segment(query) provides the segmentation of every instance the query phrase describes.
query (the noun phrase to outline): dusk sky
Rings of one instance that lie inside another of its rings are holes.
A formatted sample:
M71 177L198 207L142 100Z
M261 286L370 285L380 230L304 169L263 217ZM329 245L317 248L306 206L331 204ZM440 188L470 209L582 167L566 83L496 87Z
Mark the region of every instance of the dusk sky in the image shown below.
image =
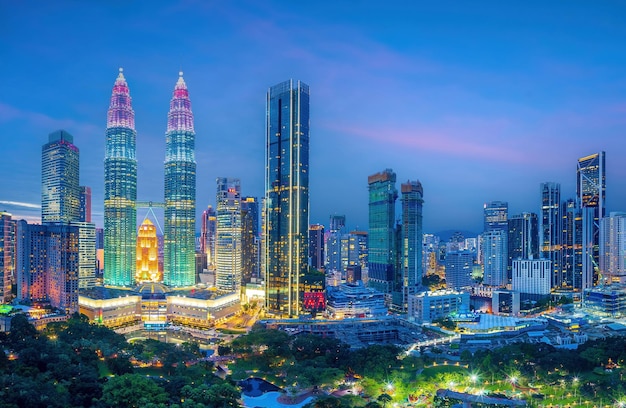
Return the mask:
M424 187L424 232L453 229L482 232L483 203L494 200L509 201L509 214L540 211L539 184L545 181L561 182L562 198L574 198L577 158L606 150L607 180L607 212L626 209L626 3L607 1L451 1L447 2L397 1L77 1L0 2L0 74L4 85L0 97L1 172L0 207L17 217L40 221L41 187L41 148L52 131L66 129L80 150L80 183L92 187L94 222L102 227L106 116L113 84L121 66L130 88L137 130L138 199L163 201L163 169L167 113L179 70L183 70L195 114L198 214L215 201L216 177L240 177L243 195L263 197L266 92L269 87L290 78L303 80L311 89L310 173L311 223L328 224L329 214L346 214L348 227L367 229L367 176L391 167L400 182L418 179Z

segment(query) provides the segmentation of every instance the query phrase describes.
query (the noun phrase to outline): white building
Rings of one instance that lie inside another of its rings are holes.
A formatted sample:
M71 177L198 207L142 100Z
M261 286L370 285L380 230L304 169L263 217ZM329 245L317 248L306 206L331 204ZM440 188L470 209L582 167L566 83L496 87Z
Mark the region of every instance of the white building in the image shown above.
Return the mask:
M446 317L452 313L469 310L470 296L469 292L462 292L451 290L439 290L434 292L428 291L418 293L409 297L408 312L409 317L413 317L418 322L422 323L427 322L431 322L437 319Z
M507 274L508 246L507 231L498 229L496 230L486 231L483 235L483 263L484 269L483 280L483 284L498 287L503 287L508 283Z
M599 258L599 265L603 282L612 283L626 283L626 213L622 212L611 212L609 216L605 217L600 220L600 228L599 247L600 251Z
M513 260L512 265L512 290L524 294L549 295L551 287L551 260L534 260L523 259L521 260Z

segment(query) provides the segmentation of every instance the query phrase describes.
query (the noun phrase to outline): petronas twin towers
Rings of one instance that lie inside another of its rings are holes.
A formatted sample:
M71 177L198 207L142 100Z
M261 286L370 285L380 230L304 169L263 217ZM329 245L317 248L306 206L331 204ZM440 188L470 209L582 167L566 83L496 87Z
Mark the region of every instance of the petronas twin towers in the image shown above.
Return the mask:
M135 282L137 226L136 222L137 188L136 132L130 94L127 82L121 68L114 85L108 115L106 134L104 215L104 284L115 286L133 286ZM166 138L164 216L165 214L163 283L171 287L183 287L195 284L195 206L196 184L195 134L189 93L181 72L175 86L168 116Z

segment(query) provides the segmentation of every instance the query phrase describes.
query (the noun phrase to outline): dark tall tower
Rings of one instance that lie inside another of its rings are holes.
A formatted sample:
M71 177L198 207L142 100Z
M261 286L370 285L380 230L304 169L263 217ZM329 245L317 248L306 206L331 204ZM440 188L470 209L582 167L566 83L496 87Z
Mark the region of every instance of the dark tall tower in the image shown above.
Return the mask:
M265 214L264 235L266 298L266 308L268 312L285 316L298 316L302 311L301 287L301 277L307 272L309 211L309 86L299 81L290 80L276 85L270 88L267 95L266 122L266 150L265 195L264 210Z
M422 269L422 250L423 232L422 223L423 189L421 183L416 180L401 184L402 216L401 243L400 247L402 251L402 258L401 266L402 274L400 283L402 288L402 304L398 305L403 312L407 311L408 307L409 297L417 292L418 287L421 286L423 272Z
M314 224L309 227L309 253L310 265L314 268L321 271L324 270L324 264L325 260L324 253L325 255L324 246L324 226L319 224Z
M368 258L369 276L369 284L376 289L384 293L391 293L394 288L394 281L397 252L395 223L395 204L398 194L395 184L397 175L390 169L368 176L369 204L369 225L368 246L369 254Z
M508 254L509 258L508 265L508 274L509 282L511 279L512 261L518 259L539 259L538 226L538 218L536 213L523 213L522 214L511 216L508 221Z
M104 214L104 283L108 285L121 286L130 286L134 284L136 264L136 238L137 234L136 215L137 181L136 136L134 117L128 85L121 68L113 88L107 121L105 155L104 167L105 171Z
M577 198L582 211L583 223L583 272L582 289L590 287L597 283L598 278L599 262L599 224L605 213L605 196L606 184L605 161L605 152L599 152L579 159L577 165Z
M91 187L85 186L80 186L80 212L79 221L91 223L92 209L92 194Z
M540 184L541 201L540 228L539 226L540 238L539 236L541 255L542 257L551 261L552 278L551 279L551 286L556 289L567 287L567 281L564 270L563 261L564 246L563 243L563 215L561 205L560 183L546 182Z
M165 284L174 287L190 286L195 284L195 226L196 190L195 134L194 123L189 93L181 71L170 103L166 136L165 183L165 192L164 267L163 272Z
M242 197L241 202L241 243L242 265L242 283L245 284L251 282L252 278L258 278L259 272L259 204L256 197Z

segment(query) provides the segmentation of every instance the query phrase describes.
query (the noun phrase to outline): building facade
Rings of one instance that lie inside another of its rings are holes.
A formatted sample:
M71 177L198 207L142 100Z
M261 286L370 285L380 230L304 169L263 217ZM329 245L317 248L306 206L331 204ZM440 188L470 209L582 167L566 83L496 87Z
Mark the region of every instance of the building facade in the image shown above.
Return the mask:
M566 288L568 284L563 263L563 219L560 189L560 184L553 182L545 182L540 184L541 206L541 211L539 219L539 243L542 258L550 260L551 262L552 273L551 284L555 289Z
M73 136L63 130L59 130L50 134L48 143L44 144L42 148L42 224L78 221L80 216L79 155L79 150L73 143Z
M12 219L12 215L6 212L0 212L0 304L9 302L12 297L12 280L14 279L16 256L15 252L16 250L16 221Z
M407 311L409 297L416 293L421 285L423 273L422 264L423 231L422 224L423 188L419 181L409 181L401 184L402 218L401 244L402 256L401 270L402 272L401 280L402 284L402 304L396 305L403 311Z
M195 138L194 122L188 90L181 71L170 102L166 135L165 180L164 239L164 284L173 287L184 287L196 284L195 263L195 230L196 184Z
M300 279L308 269L309 184L309 86L299 81L290 80L271 87L267 93L266 126L266 154L264 216L264 271L266 287L266 310L270 313L285 316L297 316L301 314L302 300L300 294Z
M233 178L217 178L217 194L216 198L217 206L216 247L217 260L216 265L216 288L222 293L237 293L241 292L242 276L242 226L240 180Z
M368 177L369 204L368 267L368 284L383 293L390 293L394 290L395 278L395 269L397 261L396 224L395 205L398 194L396 187L396 175L391 169L387 169L382 172L374 174Z
M242 286L254 280L258 279L260 274L259 267L260 269L259 252L260 248L259 243L259 200L255 197L246 196L241 198L241 243L242 265Z
M318 270L324 270L325 260L324 230L324 226L320 224L312 224L309 228L309 252L310 266Z
M626 284L626 213L622 212L611 212L608 217L605 217L600 220L599 242L600 248L599 268L601 276L598 279L599 283L604 284L618 283L622 284Z
M136 238L137 234L136 217L137 183L136 137L134 118L129 89L121 68L114 84L107 119L106 139L104 168L105 172L104 207L104 283L108 285L121 286L132 286L134 282L136 263Z
M483 243L482 247L483 261L483 284L496 287L501 287L505 286L509 283L507 274L508 256L508 234L506 230L502 229L493 229L482 234Z
M523 294L542 295L549 295L551 291L551 264L549 260L529 259L517 259L513 261L512 290Z
M137 283L150 282L162 282L163 278L162 273L159 266L157 228L147 217L139 227L136 252L137 256L136 273L135 279Z

